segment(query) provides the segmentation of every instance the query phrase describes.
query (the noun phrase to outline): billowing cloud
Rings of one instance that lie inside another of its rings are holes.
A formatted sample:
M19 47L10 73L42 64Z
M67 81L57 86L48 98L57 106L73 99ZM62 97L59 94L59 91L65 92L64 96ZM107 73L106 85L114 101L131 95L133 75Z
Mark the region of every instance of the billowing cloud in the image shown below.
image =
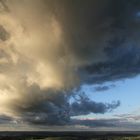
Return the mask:
M105 113L114 109L120 105L119 101L111 103L99 103L92 101L87 97L76 100L72 103L68 102L73 95L74 97L73 89L76 89L85 84L98 84L110 81L114 81L126 78L134 77L140 73L140 69L139 65L140 61L139 34L139 19L138 12L140 8L140 4L138 0L129 1L123 0L108 0L104 1L98 0L77 0L73 1L59 0L9 0L5 1L1 0L0 7L0 111L4 114L20 120L36 123L59 124L64 124L69 122L71 116L78 115L84 115L90 113Z
M99 113L103 114L107 112L111 111L119 106L120 106L120 101L114 102L110 103L112 104L98 103L91 100L84 94L80 94L78 99L77 100L76 98L77 102L73 102L71 105L71 108L73 109L71 109L73 116L82 115L86 115L90 113Z

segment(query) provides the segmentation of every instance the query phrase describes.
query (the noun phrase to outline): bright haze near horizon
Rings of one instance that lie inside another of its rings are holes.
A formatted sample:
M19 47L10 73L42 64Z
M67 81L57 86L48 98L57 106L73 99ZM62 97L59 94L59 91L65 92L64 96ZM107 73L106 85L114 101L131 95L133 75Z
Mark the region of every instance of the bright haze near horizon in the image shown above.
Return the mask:
M140 0L0 0L0 130L117 130L140 130L140 125L140 73Z

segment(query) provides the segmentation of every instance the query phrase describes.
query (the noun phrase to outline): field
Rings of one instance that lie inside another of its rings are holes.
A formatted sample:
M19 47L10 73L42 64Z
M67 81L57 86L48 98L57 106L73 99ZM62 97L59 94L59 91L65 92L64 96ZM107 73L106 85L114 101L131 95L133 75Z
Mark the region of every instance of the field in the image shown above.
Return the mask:
M136 137L109 137L95 138L85 138L81 139L83 138L71 137L63 137L53 138L53 137L42 139L26 139L29 140L140 140L140 137L138 136Z
M140 132L104 132L106 131L101 132L91 131L92 132L82 131L75 132L70 131L66 132L25 132L21 131L23 132L0 132L0 140L140 140Z

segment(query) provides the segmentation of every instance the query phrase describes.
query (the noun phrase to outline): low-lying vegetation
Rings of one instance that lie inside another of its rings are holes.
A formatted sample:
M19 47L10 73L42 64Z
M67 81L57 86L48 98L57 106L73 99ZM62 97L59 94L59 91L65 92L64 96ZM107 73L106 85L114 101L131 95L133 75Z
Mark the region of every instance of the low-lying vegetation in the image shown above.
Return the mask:
M35 138L27 139L28 140L140 140L140 136L136 136L138 137L108 137L94 138L79 137L51 137L40 139Z

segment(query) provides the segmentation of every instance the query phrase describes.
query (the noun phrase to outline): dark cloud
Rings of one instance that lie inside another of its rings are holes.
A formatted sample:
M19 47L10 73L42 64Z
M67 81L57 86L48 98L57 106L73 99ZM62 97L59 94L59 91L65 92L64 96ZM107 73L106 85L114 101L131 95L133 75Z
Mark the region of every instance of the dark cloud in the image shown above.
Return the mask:
M127 46L118 46L115 48L111 47L109 51L114 51L114 56L113 60L111 56L109 61L103 63L99 63L87 66L88 67L84 68L87 73L87 78L88 76L89 80L87 79L86 78L87 82L92 83L102 83L108 81L115 81L121 79L133 77L139 74L140 70L139 66L140 60L140 56L139 55L140 49L138 46L134 46L131 44L127 44ZM111 52L110 55L113 55L113 52ZM117 57L117 53L119 54ZM116 52L116 56L115 54ZM115 58L116 57L118 58Z
M0 115L0 124L5 123L11 122L15 119L6 115Z
M63 9L62 11L56 8L56 16L60 17L60 21L63 25L67 42L70 44L70 50L76 55L73 55L83 63L86 63L80 68L78 68L78 73L83 81L81 82L94 83L101 83L103 82L117 80L125 78L134 77L140 73L139 62L140 64L140 58L139 37L139 33L140 29L139 22L139 17L137 17L137 21L135 16L140 9L140 4L138 0L132 1L134 0L125 1L127 0L108 0L104 2L99 0L100 1L94 0L82 1L77 0L76 2L72 1L62 1L62 6L60 3L59 6Z
M140 20L138 14L140 8L140 4L139 0L78 0L42 0L38 3L43 7L39 8L37 1L34 3L35 7L30 6L31 2L28 6L28 1L23 1L22 6L28 9L30 17L25 18L23 14L16 16L24 19L22 23L26 23L30 19L34 21L38 21L41 20L41 22L34 22L37 24L27 24L28 29L33 28L33 34L37 33L41 36L37 42L44 42L38 47L45 46L47 42L46 37L48 37L51 41L49 45L48 50L43 48L42 55L37 54L30 60L39 61L40 59L43 64L36 71L32 69L36 68L32 63L28 63L34 66L31 70L24 72L19 69L18 72L20 78L14 81L20 81L24 77L26 82L20 86L21 90L18 89L20 99L13 101L10 107L15 110L22 120L33 123L52 124L65 124L70 122L71 116L84 115L91 113L105 113L111 111L121 105L119 101L109 103L98 103L89 99L87 96L79 96L81 97L70 104L69 99L76 94L72 92L73 88L76 88L85 84L98 84L110 81L114 81L126 78L134 77L140 73L140 49L139 44ZM55 76L54 77L55 84L61 83L63 88L59 89L60 90L42 88L41 81L45 86L44 82L48 78ZM49 23L50 18L45 18L49 10L49 16L52 15L53 26L54 32L52 36L48 36L43 32L42 36L42 29L46 24L41 23ZM4 27L0 25L0 39L3 41L7 40L9 36ZM18 64L14 64L14 70L9 75L14 71L20 67L21 67L25 70L25 64L18 62ZM96 92L110 89L106 86L95 87ZM15 8L21 5L16 1L17 3L12 7L10 11L17 9L16 13L21 8ZM28 77L31 76L31 81L35 79L35 84L27 84ZM74 84L74 87L68 88L71 84L78 80L78 84ZM20 53L29 54L22 48ZM50 64L49 73L45 66ZM51 39L54 37L58 42L53 44L51 43L56 41ZM1 1L2 6L6 8L8 7ZM62 29L63 36L59 38ZM1 52L4 56L7 56L5 52ZM62 46L62 48L58 50L58 46ZM38 8L39 13L35 11ZM36 15L32 16L34 11ZM33 40L39 38L30 38ZM22 7L22 12L25 12ZM22 59L20 54L18 56ZM10 2L14 4L14 1ZM30 71L30 75L27 75ZM19 52L19 47L17 47ZM55 48L54 50L50 48ZM43 70L45 71L38 71Z
M69 119L73 116L84 115L91 113L98 113L102 114L113 110L120 106L120 102L119 101L110 103L101 103L95 102L91 100L84 94L81 94L77 95L76 93L78 99L75 99L71 104L69 101L71 97L72 97L74 93L68 94L64 92L60 94L51 89L49 90L41 90L37 85L33 85L35 86L29 87L30 94L29 92L30 98L29 96L25 94L24 96L28 96L28 98L25 97L26 101L25 102L22 97L22 100L23 101L17 100L13 105L14 110L15 110L19 113L22 120L31 123L36 124L61 125L71 124L71 119ZM38 98L38 94L42 93L42 97L40 94L40 98Z
M95 91L99 91L100 92L101 91L105 91L110 89L110 87L108 86L97 86L96 88L95 86Z
M102 103L98 103L91 100L84 94L82 94L81 96L80 94L80 99L76 100L78 101L71 104L71 106L72 110L71 108L71 112L73 116L82 115L86 115L90 113L99 113L103 114L107 112L111 111L119 106L120 106L120 102L119 101L115 102L110 103L112 104Z
M106 91L115 87L115 85L113 84L109 85L106 85L108 86L104 85L94 86L94 91L99 92Z

